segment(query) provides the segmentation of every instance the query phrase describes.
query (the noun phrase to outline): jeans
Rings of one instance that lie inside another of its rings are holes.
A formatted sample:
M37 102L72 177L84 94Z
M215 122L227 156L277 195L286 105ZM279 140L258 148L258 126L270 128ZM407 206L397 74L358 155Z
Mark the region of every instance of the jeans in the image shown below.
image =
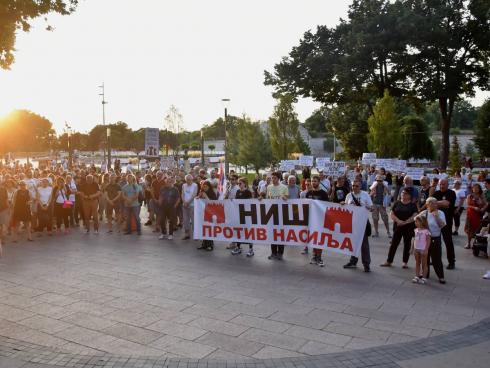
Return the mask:
M182 206L183 216L183 226L186 234L191 234L192 227L191 223L193 222L193 216L194 210L193 206Z
M137 233L141 233L141 223L139 215L140 211L140 206L138 205L139 206L129 207L125 207L126 215L126 231L130 234L132 225L131 227L132 218L134 218L136 222L137 232Z

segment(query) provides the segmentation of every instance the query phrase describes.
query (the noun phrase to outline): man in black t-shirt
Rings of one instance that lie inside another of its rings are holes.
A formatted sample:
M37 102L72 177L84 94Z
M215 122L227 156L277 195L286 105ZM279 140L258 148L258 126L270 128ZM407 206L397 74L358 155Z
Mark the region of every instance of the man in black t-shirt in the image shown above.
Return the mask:
M455 255L454 246L452 238L452 225L456 199L456 195L454 191L448 188L448 179L441 179L439 182L440 189L438 191L434 192L433 197L438 200L437 204L439 209L443 212L446 218L446 224L441 230L441 234L443 238L445 243L448 262L447 269L455 269Z
M324 201L328 201L328 195L325 191L320 188L320 180L319 176L314 175L311 180L312 189L307 192L305 197L309 199ZM313 251L313 256L309 264L316 264L321 267L324 267L324 263L322 259L322 249L318 249L314 248Z

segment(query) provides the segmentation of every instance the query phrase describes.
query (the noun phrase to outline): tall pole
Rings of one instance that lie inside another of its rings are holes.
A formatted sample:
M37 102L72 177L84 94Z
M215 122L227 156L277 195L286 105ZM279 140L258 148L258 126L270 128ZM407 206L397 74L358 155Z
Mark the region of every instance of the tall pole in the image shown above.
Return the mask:
M333 134L333 159L335 162L336 158L336 142L335 131Z
M102 109L103 125L105 128L106 123L105 118L105 106L107 103L107 101L105 99L105 86L104 81L101 86L98 87L102 89L102 93L98 94L101 96L102 96ZM104 163L106 163L106 146L104 143L103 155L104 153ZM106 143L108 142L103 142Z
M227 139L228 141L227 132L227 122L228 116L227 111L227 107L225 107L224 114L224 130L225 134L224 145L225 168L225 175L227 176L229 172L229 165L228 148Z
M205 162L204 145L204 132L202 128L201 130L201 166L203 167L205 166Z
M107 166L107 171L109 172L111 168L111 127L108 127L106 131L107 133L107 159L108 157Z

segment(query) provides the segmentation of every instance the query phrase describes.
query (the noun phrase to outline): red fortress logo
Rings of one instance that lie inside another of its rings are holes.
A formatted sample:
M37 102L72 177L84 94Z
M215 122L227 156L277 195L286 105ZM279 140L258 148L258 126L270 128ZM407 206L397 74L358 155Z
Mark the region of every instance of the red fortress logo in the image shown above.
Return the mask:
M225 223L225 212L224 205L221 203L206 203L205 209L204 212L204 220L205 222L221 224L219 223ZM215 217L215 221L213 221L213 217Z
M346 209L340 207L336 208L328 208L326 212L325 211L324 227L329 230L333 232L335 231L335 225L339 224L341 233L352 233L352 212Z

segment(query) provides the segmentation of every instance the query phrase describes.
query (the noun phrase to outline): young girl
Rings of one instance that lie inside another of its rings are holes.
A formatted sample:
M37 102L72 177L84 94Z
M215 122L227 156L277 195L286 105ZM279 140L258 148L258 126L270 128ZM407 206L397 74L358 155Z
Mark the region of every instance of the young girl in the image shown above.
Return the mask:
M416 263L415 276L412 281L414 283L425 284L428 270L428 252L430 244L430 233L428 227L428 222L426 217L422 215L415 216L415 223L416 227L415 232L415 236L412 240L412 254L414 254ZM422 275L421 272L421 266L422 268Z

